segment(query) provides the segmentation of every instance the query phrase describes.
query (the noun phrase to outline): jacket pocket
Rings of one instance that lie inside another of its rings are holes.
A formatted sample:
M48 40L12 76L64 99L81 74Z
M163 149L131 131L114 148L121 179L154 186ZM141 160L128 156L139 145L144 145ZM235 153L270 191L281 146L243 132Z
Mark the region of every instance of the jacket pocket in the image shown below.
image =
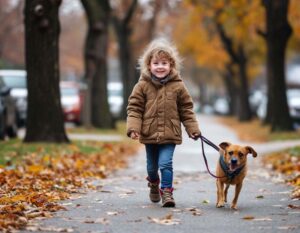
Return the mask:
M167 91L166 94L167 99L172 100L177 100L173 97L175 97L175 94L172 92Z
M150 131L151 126L155 118L150 118L152 119L147 119L142 123L142 127L141 134L144 136L148 136Z
M175 119L171 119L172 126L173 132L174 132L176 136L180 136L181 134L181 126L180 121Z

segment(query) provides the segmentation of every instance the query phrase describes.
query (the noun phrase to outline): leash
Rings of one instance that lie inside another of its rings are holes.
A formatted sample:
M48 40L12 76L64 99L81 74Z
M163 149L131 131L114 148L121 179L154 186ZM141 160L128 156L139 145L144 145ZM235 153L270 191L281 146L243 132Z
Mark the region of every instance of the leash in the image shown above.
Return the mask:
M201 140L202 149L202 153L205 163L207 170L210 175L215 178L224 178L228 176L222 176L222 177L214 175L210 170L208 164L204 149L204 142L208 145L212 147L217 151L219 152L220 150L220 148L212 142L203 136L201 134L199 137Z

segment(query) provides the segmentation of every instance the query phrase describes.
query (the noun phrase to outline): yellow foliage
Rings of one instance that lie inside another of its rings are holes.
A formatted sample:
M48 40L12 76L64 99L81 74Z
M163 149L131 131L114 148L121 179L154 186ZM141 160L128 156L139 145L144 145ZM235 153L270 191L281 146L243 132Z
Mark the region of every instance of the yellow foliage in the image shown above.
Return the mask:
M299 0L292 0L290 1L289 12L289 20L292 26L293 30L293 32L297 38L300 38L300 4Z
M37 173L41 172L44 168L44 166L42 165L30 165L32 166L27 166L27 171L33 173Z
M226 34L232 39L235 50L239 44L243 44L247 55L249 55L249 63L253 59L261 64L262 60L262 51L264 51L265 43L257 34L256 29L264 27L264 10L261 4L261 0L255 0L251 1L243 0L215 0L213 1L193 1L192 5L189 0L187 4L183 4L185 20L178 19L174 33L174 37L178 43L180 51L184 54L192 55L197 63L201 66L211 69L218 70L222 72L225 68L225 64L229 62L229 56L223 47L223 44L217 31L215 23L218 22L224 27ZM257 66L248 72L252 75L256 75L261 66Z

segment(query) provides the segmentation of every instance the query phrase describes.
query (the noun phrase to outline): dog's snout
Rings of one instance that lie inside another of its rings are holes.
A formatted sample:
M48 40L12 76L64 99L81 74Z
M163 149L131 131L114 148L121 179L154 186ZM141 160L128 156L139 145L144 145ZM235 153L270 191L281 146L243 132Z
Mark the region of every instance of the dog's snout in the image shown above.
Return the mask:
M232 164L236 164L238 162L237 158L232 158L231 161Z

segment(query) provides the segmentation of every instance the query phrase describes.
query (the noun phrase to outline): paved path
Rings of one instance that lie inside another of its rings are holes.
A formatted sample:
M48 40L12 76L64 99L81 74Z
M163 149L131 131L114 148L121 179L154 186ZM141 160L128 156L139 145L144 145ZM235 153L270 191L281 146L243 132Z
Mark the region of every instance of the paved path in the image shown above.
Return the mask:
M288 195L291 188L283 184L274 182L269 176L267 171L260 166L259 159L266 152L276 150L295 145L300 145L300 141L292 141L283 143L257 144L241 143L252 146L258 151L258 158L249 157L249 172L240 195L238 205L239 211L233 211L227 206L221 209L215 208L216 194L215 180L206 173L203 161L200 152L200 143L189 139L185 137L183 145L176 147L174 162L175 186L174 196L177 204L177 208L161 208L159 204L150 203L148 199L148 190L145 179L145 157L143 149L136 157L131 159L129 168L118 172L107 179L94 182L99 188L86 194L74 196L73 200L67 200L63 203L69 211L59 211L53 218L35 222L40 226L40 232L50 232L62 230L77 232L110 232L114 233L165 232L185 232L190 233L197 232L219 233L264 232L300 232L300 210L287 208L289 204L299 205L299 201L290 200ZM216 122L213 118L205 116L199 116L200 126L203 134L212 141L217 144L223 141L227 141L235 143L240 143L233 131ZM214 171L218 155L213 149L206 147L206 152L211 170ZM233 187L229 191L229 200L233 195ZM250 221L243 218L255 218ZM168 221L170 225L163 224Z

